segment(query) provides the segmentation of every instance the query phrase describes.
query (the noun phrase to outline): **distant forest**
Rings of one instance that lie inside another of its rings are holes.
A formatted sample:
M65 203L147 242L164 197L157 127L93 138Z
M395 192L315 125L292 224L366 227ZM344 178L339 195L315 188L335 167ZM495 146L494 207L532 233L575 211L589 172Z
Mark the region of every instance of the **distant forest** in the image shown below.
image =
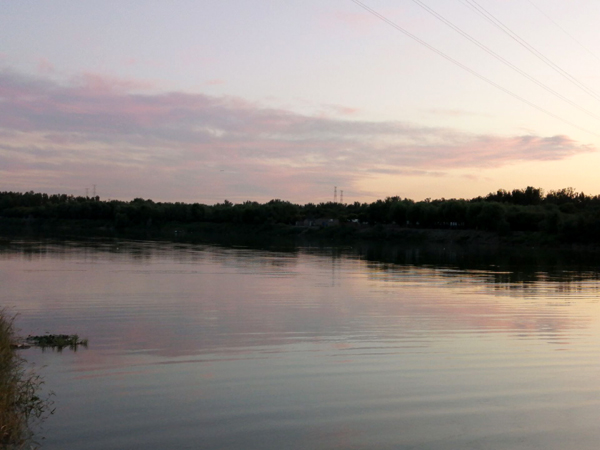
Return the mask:
M413 228L472 229L492 231L505 235L515 232L539 232L556 236L563 241L600 241L600 196L589 196L569 188L544 193L541 188L529 187L510 191L502 190L472 199L444 199L417 201L392 197L370 203L356 203L348 204L332 202L300 205L281 200L272 200L263 204L250 201L234 204L226 200L214 205L160 202L139 198L130 201L102 200L98 197L89 197L36 193L0 192L0 222L22 219L27 222L75 220L101 222L112 229L160 227L169 223L185 224L202 222L258 225L271 224L283 224L295 226L322 225L335 225L340 227L389 226Z

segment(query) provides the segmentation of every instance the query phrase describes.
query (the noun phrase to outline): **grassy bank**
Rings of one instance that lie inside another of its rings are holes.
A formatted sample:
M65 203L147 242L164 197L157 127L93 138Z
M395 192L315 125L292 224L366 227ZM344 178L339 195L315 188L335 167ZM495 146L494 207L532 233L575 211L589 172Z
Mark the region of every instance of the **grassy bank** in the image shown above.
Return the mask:
M51 413L51 405L49 401L40 397L39 391L43 383L40 377L25 367L25 362L19 355L12 345L16 340L13 324L13 319L4 311L0 310L0 449L17 449L28 448L32 445L32 426L37 421L42 420L47 413Z

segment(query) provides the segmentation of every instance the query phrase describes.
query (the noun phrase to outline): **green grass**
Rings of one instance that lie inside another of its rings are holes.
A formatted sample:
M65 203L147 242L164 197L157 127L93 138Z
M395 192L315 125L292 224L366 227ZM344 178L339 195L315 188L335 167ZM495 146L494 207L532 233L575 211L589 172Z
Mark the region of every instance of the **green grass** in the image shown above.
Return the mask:
M52 401L48 398L41 398L39 394L44 381L34 372L26 368L25 361L12 346L16 339L13 323L14 319L7 315L6 311L0 309L0 448L8 450L30 448L35 448L32 429L33 425L43 420L48 414L52 414Z

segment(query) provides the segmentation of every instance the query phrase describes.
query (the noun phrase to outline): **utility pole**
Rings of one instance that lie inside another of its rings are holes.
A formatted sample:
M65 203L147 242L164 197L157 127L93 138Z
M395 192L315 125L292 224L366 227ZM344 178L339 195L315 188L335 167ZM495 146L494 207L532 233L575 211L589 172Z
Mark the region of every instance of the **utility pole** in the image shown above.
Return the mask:
M334 186L334 203L337 203L337 186Z
M341 189L340 196L340 203L344 204L342 203L344 203L343 196L344 191L342 190Z
M93 196L95 200L96 197L96 184L93 184Z

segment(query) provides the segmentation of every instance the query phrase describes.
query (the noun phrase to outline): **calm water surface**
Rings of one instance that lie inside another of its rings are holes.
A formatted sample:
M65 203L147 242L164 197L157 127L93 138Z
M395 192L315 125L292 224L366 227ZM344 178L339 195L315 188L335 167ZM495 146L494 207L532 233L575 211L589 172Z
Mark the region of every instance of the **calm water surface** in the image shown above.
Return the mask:
M19 314L17 322L22 334L75 333L90 340L89 348L59 353L32 349L22 352L36 366L55 395L56 413L45 422L43 449L425 449L597 449L600 438L600 284L594 264L582 264L580 259L493 257L471 258L440 249L443 262L429 263L415 250L386 250L373 256L368 249L297 249L285 252L209 246L126 242L98 244L15 242L0 249L0 304Z

